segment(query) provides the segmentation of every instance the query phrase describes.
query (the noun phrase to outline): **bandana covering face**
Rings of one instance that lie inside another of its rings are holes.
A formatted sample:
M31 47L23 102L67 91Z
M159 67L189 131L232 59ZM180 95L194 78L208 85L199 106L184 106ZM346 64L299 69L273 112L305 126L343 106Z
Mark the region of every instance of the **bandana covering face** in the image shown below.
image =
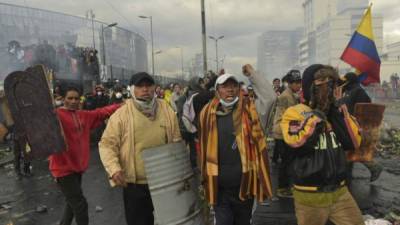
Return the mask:
M130 88L130 90L135 107L147 117L151 120L153 120L155 119L157 106L156 95L154 94L152 99L151 100L137 99L134 93L134 86L133 84Z
M328 113L332 104L334 103L335 99L333 93L334 88L334 84L332 80L327 81L329 82L319 85L317 85L313 84L312 86L311 107L311 108L320 110L323 112Z

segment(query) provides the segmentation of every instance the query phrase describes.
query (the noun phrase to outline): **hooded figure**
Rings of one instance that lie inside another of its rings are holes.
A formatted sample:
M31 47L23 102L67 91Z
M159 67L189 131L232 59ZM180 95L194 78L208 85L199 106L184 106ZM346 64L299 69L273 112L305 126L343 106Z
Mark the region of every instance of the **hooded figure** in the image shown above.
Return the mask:
M311 66L304 71L302 81L305 103L296 105L288 108L282 117L281 125L283 138L294 155L291 167L293 175L293 192L297 221L299 225L324 225L328 219L338 225L358 225L364 224L359 208L348 190L345 182L346 176L346 161L345 150L354 150L360 146L361 139L359 127L355 119L351 117L336 85L338 78L337 70L330 66L317 64Z
M190 95L196 92L199 92L204 89L202 87L201 85L203 81L203 79L199 77L194 77L189 80L189 90L188 95Z
M356 74L352 72L348 72L344 77L344 89L343 87L344 95L344 101L347 107L350 114L354 115L355 111L355 107L357 103L371 103L371 99L366 92L361 86ZM372 161L366 162L361 163L369 170L371 175L370 177L370 181L373 182L378 179L380 175L383 170L383 168L379 163L372 159ZM350 161L348 171L348 182L351 182L352 178L353 163Z
M343 87L344 95L345 103L346 103L349 113L353 115L354 114L354 110L356 103L371 103L371 99L366 92L361 86L357 76L354 72L349 72L344 76L345 80L344 89Z

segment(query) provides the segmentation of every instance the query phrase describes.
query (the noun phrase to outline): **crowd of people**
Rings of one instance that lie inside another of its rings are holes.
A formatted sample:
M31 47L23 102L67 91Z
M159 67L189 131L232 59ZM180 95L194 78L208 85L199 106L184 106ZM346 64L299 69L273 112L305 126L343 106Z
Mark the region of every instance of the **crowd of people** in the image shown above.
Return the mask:
M381 84L377 83L372 84L366 87L365 88L365 89L368 93L369 96L374 99L386 101L389 100L389 101L396 100L400 99L400 83L399 76L396 72L390 76L390 80L388 81L384 80Z
M8 43L8 48L7 50L9 59L4 61L7 65L0 65L3 67L8 67L7 71L23 70L28 67L33 65L42 64L53 71L61 73L66 73L74 75L78 76L84 73L92 75L99 75L99 64L97 54L97 50L87 47L82 47L74 46L71 42L64 45L53 46L45 40L39 44L34 44L26 46L22 46L18 41L13 40Z
M78 225L89 225L88 204L82 190L82 176L87 169L90 151L91 131L95 130L101 159L112 186L122 186L126 220L128 225L154 225L154 209L141 154L145 149L183 140L187 146L193 171L199 175L205 192L205 198L214 211L216 225L249 225L255 200L261 202L276 196L280 198L294 198L296 216L299 225L324 225L329 220L338 225L353 225L364 224L360 209L349 191L348 186L352 179L352 162L346 159L346 152L356 150L361 144L361 130L354 116L354 108L357 103L368 103L372 100L358 82L353 72L341 77L332 66L318 64L312 65L303 72L291 70L281 79L276 77L271 84L262 74L255 71L251 65L245 64L241 71L248 81L242 83L237 76L221 71L218 75L211 73L203 78L193 77L187 85L176 83L161 88L149 74L142 72L133 75L128 86L117 84L109 90L98 84L91 93L83 95L78 88L57 86L54 90L56 112L61 123L68 149L60 154L49 156L49 168L65 198L66 206L60 225L70 225L74 218ZM363 164L371 171L371 182L377 180L382 170L382 166L373 161ZM271 178L270 172L273 165L280 169L276 180ZM273 138L274 148L268 150L267 138ZM274 190L272 182L277 182L278 189Z

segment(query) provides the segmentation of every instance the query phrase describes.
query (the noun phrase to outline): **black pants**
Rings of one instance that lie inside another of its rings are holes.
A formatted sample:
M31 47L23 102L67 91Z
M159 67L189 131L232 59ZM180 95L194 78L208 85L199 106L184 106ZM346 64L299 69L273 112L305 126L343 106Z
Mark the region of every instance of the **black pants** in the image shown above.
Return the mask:
M64 213L63 217L59 225L71 225L74 217L75 217L75 221L77 225L89 225L88 210L88 204L83 194L81 186L82 182L82 174L73 173L75 174L68 175L63 177L57 178L57 182L65 198L66 202Z
M281 158L282 159L279 167L278 184L278 188L290 188L292 174L290 174L290 166L293 160L293 154L286 144L283 140L276 139L275 142L276 147L274 148L276 149L278 148L280 152Z
M278 163L278 162L281 157L280 147L282 147L277 144L277 141L279 141L279 139L274 139L274 144L273 153L272 162L274 163Z
M250 225L251 216L252 216L253 199L242 201L239 198L239 190L221 190L221 188L218 192L218 199L217 203L214 208L215 210L216 225Z
M30 173L30 160L26 151L26 145L27 143L26 138L22 137L17 138L15 137L14 136L13 141L14 163L14 168L17 174L21 174L21 160L23 160L23 169L24 173Z
M128 184L128 186L123 189L123 196L125 211L126 220L128 225L154 225L154 217L153 213L154 209L148 185L136 184Z
M194 134L186 132L182 132L182 136L186 143L189 147L189 152L190 160L192 168L193 169L195 169L197 166L197 159L196 144L195 140L196 136L196 134Z

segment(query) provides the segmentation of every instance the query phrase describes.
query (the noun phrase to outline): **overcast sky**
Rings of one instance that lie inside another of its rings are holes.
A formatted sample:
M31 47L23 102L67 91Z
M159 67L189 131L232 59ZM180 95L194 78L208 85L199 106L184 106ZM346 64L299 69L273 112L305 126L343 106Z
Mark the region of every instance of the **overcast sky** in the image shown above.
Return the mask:
M180 71L180 51L176 47L183 47L185 66L186 67L195 54L202 51L201 39L200 0L70 0L0 0L2 2L46 9L80 16L84 16L86 10L93 9L98 20L110 23L116 22L123 27L142 33L150 41L148 21L138 18L139 15L153 15L155 49L164 51L156 57L156 70L164 74ZM230 73L239 73L241 66L245 63L256 64L257 46L257 36L269 29L292 29L303 25L302 0L212 0L206 0L207 31L208 35L219 36L224 34L225 38L219 44L220 59L225 56L224 66ZM386 44L396 41L400 41L400 0L374 0L373 13L384 15L384 35ZM215 60L215 51L214 42L208 41L208 56L210 60ZM215 69L215 61L209 66Z

